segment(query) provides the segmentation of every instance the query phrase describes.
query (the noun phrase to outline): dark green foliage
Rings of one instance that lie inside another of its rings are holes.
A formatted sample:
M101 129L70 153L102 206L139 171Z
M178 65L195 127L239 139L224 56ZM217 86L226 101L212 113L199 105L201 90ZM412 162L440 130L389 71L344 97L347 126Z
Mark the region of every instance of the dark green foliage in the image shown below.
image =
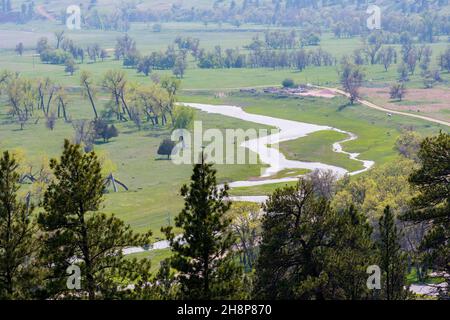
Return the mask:
M291 79L285 79L284 81L283 79L282 86L285 88L293 88L295 85L294 81Z
M223 200L228 196L228 187L219 190L216 183L216 172L211 165L203 162L195 166L190 185L183 186L181 193L185 200L185 207L175 219L175 226L181 229L183 236L176 238L171 226L163 229L171 244L174 255L170 260L171 267L175 269L180 286L180 299L206 300L211 299L236 299L242 297L242 269L236 264L232 249L235 242L230 229L231 219L225 215L231 205Z
M32 285L38 276L37 271L33 266L34 259L32 256L36 249L36 243L33 237L36 231L35 226L30 217L33 210L27 203L19 200L17 193L19 189L18 183L19 175L17 172L18 165L14 159L8 152L5 152L0 160L0 299L23 299L30 298Z
M44 196L43 207L45 211L39 215L38 221L42 234L42 246L41 255L42 261L48 273L44 291L41 295L52 298L71 298L108 299L126 296L127 290L120 290L120 286L125 287L137 280L138 276L137 271L142 271L142 265L136 261L131 262L124 259L122 249L129 246L142 246L150 243L150 234L141 235L135 234L120 219L98 212L102 201L104 190L104 178L101 174L101 167L95 153L83 154L78 145L72 145L66 140L63 153L59 161L52 159L50 165L56 179L50 183ZM81 268L81 290L68 290L66 283L68 275L66 273L67 268L74 264Z
M262 242L260 248L260 254L256 269L256 280L254 298L265 299L362 299L367 297L366 278L367 280L366 268L375 261L371 256L373 245L370 239L371 229L363 215L351 208L339 214L330 207L329 201L321 196L317 191L313 182L303 178L296 187L287 187L276 191L269 199L265 206L266 215L263 220Z
M412 210L403 215L401 219L415 223L426 223L428 226L428 231L419 248L425 253L426 260L431 267L436 271L440 271L447 274L446 280L449 284L447 292L443 294L449 296L450 280L450 266L449 262L450 252L450 163L450 134L441 132L439 135L427 138L422 142L420 150L418 154L420 168L412 173L409 179L411 185L415 187L419 194L411 200L411 204Z
M379 223L380 238L377 244L380 257L380 261L379 265L382 271L382 298L388 300L404 300L407 296L407 290L405 290L406 280L406 254L401 250L400 241L401 236L396 227L394 215L388 205L384 211L383 216L380 218Z
M109 142L110 138L117 137L119 133L118 132L117 128L113 125L109 126L105 121L101 119L98 119L93 122L94 124L94 129L96 134L96 138L101 138L105 142Z
M175 145L175 142L169 139L164 139L161 143L157 151L158 155L166 155L169 160Z

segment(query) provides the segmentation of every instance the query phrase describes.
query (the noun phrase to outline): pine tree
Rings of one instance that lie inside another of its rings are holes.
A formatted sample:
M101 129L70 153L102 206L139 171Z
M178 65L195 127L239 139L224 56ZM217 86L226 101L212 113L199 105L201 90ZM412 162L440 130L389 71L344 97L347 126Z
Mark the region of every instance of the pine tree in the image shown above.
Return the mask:
M177 274L177 280L180 284L180 298L202 300L239 298L241 293L242 268L236 265L232 248L235 242L230 229L231 220L226 215L231 203L226 202L228 186L219 190L216 181L216 172L211 164L205 163L203 154L201 164L195 165L190 185L182 187L181 193L185 200L184 208L175 219L175 226L181 229L182 236L176 237L171 227L162 228L170 242L174 256L170 259L171 267L175 269Z
M35 228L30 216L33 210L27 203L18 200L17 193L19 189L18 183L19 175L17 172L18 165L15 160L8 152L4 152L3 156L0 160L0 299L22 299L30 297L32 283L35 279L36 274L31 262L33 257L32 255L36 248L33 236L35 232Z
M301 179L297 186L276 190L264 206L265 214L262 225L262 242L260 246L260 253L256 267L256 281L253 295L257 299L325 299L324 287L328 281L327 275L323 273L325 260L324 255L324 249L328 241L325 236L331 228L330 219L332 212L328 201L321 197L316 197L313 183L306 179Z
M127 291L119 288L128 286L138 279L139 273L143 272L141 262L125 260L122 252L123 248L130 246L142 246L150 243L150 233L144 235L134 234L131 229L118 218L98 212L104 193L104 179L101 174L101 166L94 152L83 154L79 145L72 145L66 139L63 153L60 160L51 160L50 166L54 173L55 179L49 186L44 196L43 207L45 212L40 215L38 221L43 234L43 248L41 254L42 259L46 264L48 271L45 296L56 298L69 298L108 299L126 296ZM77 265L81 272L81 288L77 290L71 290L67 286L67 268L73 264Z
M329 276L330 281L329 284L332 299L339 299L356 300L367 299L371 297L371 293L367 287L367 267L376 263L376 258L373 254L375 248L374 243L371 238L373 230L364 214L357 211L354 206L350 206L349 208L340 213L335 213L334 226L330 236L334 243L328 248L326 256L326 264L325 269Z
M307 178L300 180L297 186L276 190L264 207L266 214L263 219L262 241L256 269L256 282L253 296L257 299L366 299L369 295L366 284L367 279L366 268L376 261L371 257L373 246L371 239L372 229L364 216L351 207L343 212L338 212L330 207L330 200L324 197L313 180Z
M414 223L426 223L429 227L428 231L421 244L419 249L424 253L426 262L437 272L441 272L446 279L447 283L446 291L442 292L443 298L450 298L450 266L449 262L450 252L450 134L441 132L439 135L427 138L422 142L418 155L419 161L421 167L417 170L413 172L409 179L411 185L418 191L418 195L411 201L411 210L405 214L401 216L401 219Z
M390 206L386 207L382 216L379 221L380 237L378 244L380 259L380 267L383 273L382 280L382 297L387 300L404 300L407 296L407 290L405 289L406 275L406 255L402 250L400 244L400 235L395 224L395 219Z

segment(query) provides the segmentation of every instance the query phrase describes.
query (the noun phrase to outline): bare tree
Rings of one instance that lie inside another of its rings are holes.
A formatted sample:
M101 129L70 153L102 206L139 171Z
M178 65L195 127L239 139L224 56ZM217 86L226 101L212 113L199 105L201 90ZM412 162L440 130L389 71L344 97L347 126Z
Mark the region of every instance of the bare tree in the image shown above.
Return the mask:
M354 65L344 61L342 68L341 75L341 84L346 92L347 92L349 96L350 102L352 105L359 97L359 89L361 86L364 78L364 74L360 68Z
M95 140L96 132L95 134L94 126L93 122L88 120L79 120L73 122L73 127L75 131L74 142L75 144L84 145L84 151L88 152L92 151Z
M90 73L86 71L82 71L81 73L80 80L81 85L83 90L82 91L83 95L88 97L94 112L95 118L96 119L98 119L98 115L95 104L94 100L95 96L95 92L93 88L92 87L92 82L91 75Z
M54 33L57 42L56 49L59 49L61 44L64 39L64 37L65 31L63 30L59 31L58 31Z

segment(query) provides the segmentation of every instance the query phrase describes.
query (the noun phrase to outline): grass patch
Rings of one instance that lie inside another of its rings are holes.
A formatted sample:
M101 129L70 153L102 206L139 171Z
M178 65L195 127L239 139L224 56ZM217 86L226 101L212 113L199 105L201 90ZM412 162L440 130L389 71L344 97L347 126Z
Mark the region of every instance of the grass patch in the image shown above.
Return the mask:
M151 272L155 274L159 270L160 266L160 263L166 259L171 257L172 253L170 249L163 249L159 250L154 250L128 255L127 254L126 259L131 259L135 258L139 260L144 259L149 259L151 262Z
M350 172L357 171L363 169L364 167L361 162L356 161L349 158L348 155L334 152L331 146L336 142L341 141L349 137L345 134L333 131L320 131L298 139L281 143L280 144L280 150L288 159L293 160L312 162L318 161L327 164L344 168Z
M288 182L272 184L256 186L248 187L244 187L234 188L230 190L230 195L233 196L258 196L271 195L275 190L286 187L287 186L294 186L298 183L294 181L295 182Z

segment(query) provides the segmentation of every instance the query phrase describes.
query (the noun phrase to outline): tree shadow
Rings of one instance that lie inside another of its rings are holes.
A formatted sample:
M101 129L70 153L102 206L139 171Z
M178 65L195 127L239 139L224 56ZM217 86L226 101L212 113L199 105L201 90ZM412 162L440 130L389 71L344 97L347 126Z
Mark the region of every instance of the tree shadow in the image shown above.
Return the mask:
M352 104L350 103L345 103L347 104L340 105L337 110L339 112L343 111L344 109L350 106L352 106Z

